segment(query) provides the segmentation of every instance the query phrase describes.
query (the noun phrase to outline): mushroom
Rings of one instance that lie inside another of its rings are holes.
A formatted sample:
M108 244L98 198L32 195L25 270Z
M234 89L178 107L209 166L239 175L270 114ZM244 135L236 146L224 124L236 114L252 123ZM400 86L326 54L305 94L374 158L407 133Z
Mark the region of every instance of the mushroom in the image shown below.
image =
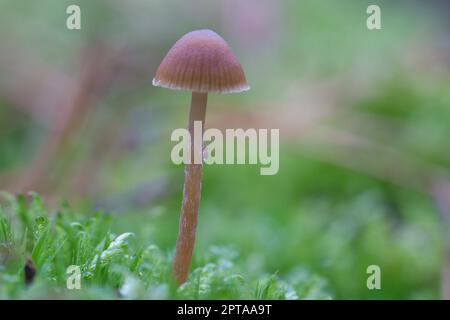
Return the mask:
M190 151L190 161L185 168L185 176L179 230L173 267L173 275L177 284L180 285L187 280L193 253L201 192L202 166L202 151L194 141L194 122L199 121L204 125L208 93L233 93L249 90L241 64L235 56L226 42L216 33L210 30L196 30L188 33L178 40L169 51L158 68L152 85L177 90L192 91L192 96L188 127L191 136ZM195 137L201 141L200 146L203 146L203 137ZM194 159L201 159L195 162Z

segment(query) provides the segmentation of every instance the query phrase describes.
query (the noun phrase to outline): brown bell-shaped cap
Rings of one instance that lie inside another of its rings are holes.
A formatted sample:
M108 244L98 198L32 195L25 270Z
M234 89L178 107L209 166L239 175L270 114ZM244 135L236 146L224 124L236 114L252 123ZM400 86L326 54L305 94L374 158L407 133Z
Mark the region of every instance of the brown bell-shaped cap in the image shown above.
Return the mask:
M250 88L247 84L243 70L240 63L231 50L225 40L216 33L210 30L199 30L188 33L178 40L169 51L161 63L153 80L153 85L173 89L200 92L229 93L246 91Z

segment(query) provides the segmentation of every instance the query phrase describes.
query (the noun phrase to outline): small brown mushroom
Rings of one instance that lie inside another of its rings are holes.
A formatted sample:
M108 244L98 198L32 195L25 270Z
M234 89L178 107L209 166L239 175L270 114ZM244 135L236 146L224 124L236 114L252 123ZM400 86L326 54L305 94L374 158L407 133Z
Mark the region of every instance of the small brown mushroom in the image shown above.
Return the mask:
M153 85L170 89L192 91L191 107L188 126L191 137L191 161L186 166L179 230L173 267L173 275L178 285L183 284L187 280L193 253L201 192L202 165L194 162L196 153L198 159L202 159L202 150L195 150L194 137L194 121L201 121L204 126L208 93L233 93L249 90L242 67L226 42L216 33L210 30L199 30L190 32L177 41L169 51L161 63L153 80ZM201 140L203 146L203 136Z

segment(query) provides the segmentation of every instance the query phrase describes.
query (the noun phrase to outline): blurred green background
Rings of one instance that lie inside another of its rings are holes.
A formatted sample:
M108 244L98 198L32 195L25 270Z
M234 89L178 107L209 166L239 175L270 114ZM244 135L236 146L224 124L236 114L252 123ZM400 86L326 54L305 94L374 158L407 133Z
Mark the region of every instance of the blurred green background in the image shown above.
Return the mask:
M448 248L450 205L450 30L448 1L268 0L167 1L157 0L64 1L56 0L26 1L0 0L0 189L13 193L39 192L49 209L65 198L77 209L86 212L101 210L112 214L115 231L136 233L138 241L154 243L169 253L175 249L183 180L183 168L170 162L171 130L186 126L191 94L152 87L151 80L162 58L174 42L190 30L210 28L225 38L241 62L252 90L243 94L210 96L206 119L206 127L229 128L280 128L280 170L276 176L259 176L259 166L205 166L194 267L202 264L203 254L212 246L229 246L239 253L238 263L243 272L277 274L287 279L306 272L322 277L328 294L337 299L383 299L450 298L449 263L443 256ZM66 7L72 3L81 6L81 30L66 29ZM382 290L367 290L368 265L380 265L382 276ZM382 30L367 30L367 5L380 5Z

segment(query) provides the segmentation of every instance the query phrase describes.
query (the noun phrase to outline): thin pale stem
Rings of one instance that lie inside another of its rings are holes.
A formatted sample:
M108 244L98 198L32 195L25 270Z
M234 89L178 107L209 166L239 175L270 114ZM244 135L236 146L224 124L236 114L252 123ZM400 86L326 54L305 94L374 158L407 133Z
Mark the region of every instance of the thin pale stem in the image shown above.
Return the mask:
M183 196L179 226L179 232L176 246L176 250L173 267L173 275L178 285L180 285L186 281L188 277L189 269L192 259L197 226L199 205L201 196L202 164L194 164L194 153L198 152L202 153L203 137L200 137L200 148L194 148L194 121L201 121L204 127L207 99L207 93L199 93L193 92L192 97L188 128L191 136L191 162L185 166L185 176L183 192ZM203 159L201 153L199 159Z

